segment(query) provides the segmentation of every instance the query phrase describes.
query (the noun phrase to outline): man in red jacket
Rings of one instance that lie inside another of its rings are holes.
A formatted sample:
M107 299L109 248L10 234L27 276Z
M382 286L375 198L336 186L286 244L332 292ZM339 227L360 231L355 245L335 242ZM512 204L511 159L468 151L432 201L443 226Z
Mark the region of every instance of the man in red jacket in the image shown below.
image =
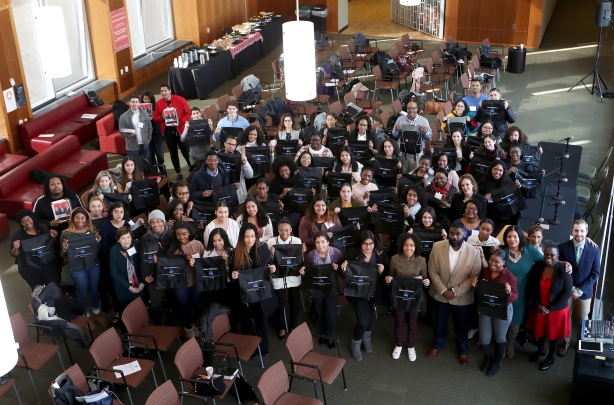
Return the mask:
M161 91L162 98L157 101L154 116L154 121L160 123L160 128L170 153L172 163L177 175L176 180L183 180L178 152L178 147L182 154L188 165L188 169L190 168L189 151L188 145L180 141L180 135L183 133L184 125L191 118L190 108L186 100L182 97L171 94L171 90L167 84L161 84ZM174 107L175 111L167 110ZM166 115L163 111L167 109Z

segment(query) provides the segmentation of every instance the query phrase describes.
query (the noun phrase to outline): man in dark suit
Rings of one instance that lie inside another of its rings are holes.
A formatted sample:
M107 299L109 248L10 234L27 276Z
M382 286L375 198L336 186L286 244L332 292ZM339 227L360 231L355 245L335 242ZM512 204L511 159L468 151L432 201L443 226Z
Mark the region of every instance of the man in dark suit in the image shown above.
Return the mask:
M600 274L600 249L592 244L587 242L586 235L588 231L588 224L582 219L574 221L572 228L572 233L573 239L559 244L559 260L569 262L572 266L573 287L572 294L569 300L570 314L573 323L573 313L576 312L576 318L580 324L581 320L588 319L588 315L590 311L591 298L593 297L593 287ZM569 348L570 340L571 336L567 336L565 342L560 345L558 352L559 357L565 356Z

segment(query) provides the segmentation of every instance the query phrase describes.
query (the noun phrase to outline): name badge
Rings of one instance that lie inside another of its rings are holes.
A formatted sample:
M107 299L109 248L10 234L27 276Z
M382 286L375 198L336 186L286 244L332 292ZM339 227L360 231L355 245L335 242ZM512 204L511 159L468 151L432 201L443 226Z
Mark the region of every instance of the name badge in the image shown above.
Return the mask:
M127 250L127 254L130 256L134 255L135 253L136 255L136 249L133 247L131 247L131 248Z
M442 198L442 194L438 192L436 192L434 196L436 199L441 200Z
M469 110L472 112L473 112L477 111L477 107L475 106L469 106Z
M199 258L200 258L200 254L198 253L194 253L193 255L192 253L192 258L196 259Z
M138 128L143 128L144 126L144 124L140 122L138 124Z

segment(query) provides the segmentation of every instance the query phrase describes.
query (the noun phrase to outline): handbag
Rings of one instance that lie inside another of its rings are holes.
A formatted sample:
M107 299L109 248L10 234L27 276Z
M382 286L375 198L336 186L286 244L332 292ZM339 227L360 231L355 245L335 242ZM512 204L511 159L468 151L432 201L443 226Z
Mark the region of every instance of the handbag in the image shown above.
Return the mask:
M225 390L224 376L214 377L210 378L212 379L203 378L199 375L192 378L194 380L203 381L194 383L194 390L197 395L210 396L215 396L223 394Z
M188 283L188 262L186 256L181 254L163 254L158 256L156 266L156 289L170 289L187 287Z
M375 204L379 204L383 203L390 204L396 204L397 196L394 191L394 187L389 187L387 188L382 188L377 190L373 190L369 192L369 205L372 206Z
M404 232L405 227L403 206L384 203L380 203L377 208L379 209L373 214L374 228L375 232L391 235L398 235Z
M514 183L510 185L493 190L490 194L493 201L493 205L496 212L502 219L508 219L512 216L527 208L526 202L525 202L521 192Z
M351 297L364 298L369 299L375 295L378 276L377 266L360 261L348 261L345 273L345 279L344 296Z
M289 201L288 210L292 212L297 212L304 216L305 211L311 202L313 198L313 193L311 188L302 188L294 187L287 193L286 197Z
M205 228L215 217L216 203L212 202L203 202L199 201L194 203L194 205L190 213L190 217L196 222L202 223Z
M132 197L132 203L136 209L140 210L157 208L160 202L159 197L160 196L159 191L158 183L156 179L145 179L143 180L139 180L133 181L130 190Z
M35 237L21 240L21 246L24 252L25 262L29 266L42 270L44 266L52 262L55 258L55 254L54 241L50 234L46 232Z
M505 291L505 284L479 279L477 285L477 302L478 314L488 316L496 319L507 320L507 295Z
M401 278L393 277L391 285L391 307L398 312L419 312L423 297L422 286L422 279L414 278Z
M517 171L515 176L521 186L520 189L522 194L524 198L532 199L539 198L541 194L542 189L543 175L543 171L537 171L530 173L526 173L519 171Z
M204 147L210 145L211 129L209 125L208 120L202 119L198 120L190 120L188 128L188 143L190 147Z
M492 156L488 156L484 154L479 153L475 153L471 160L470 169L470 173L477 182L487 173L488 169L492 163L497 157Z
M274 262L277 267L277 277L282 278L293 276L300 276L299 270L303 264L303 259L302 244L279 244L273 246L275 250L274 255Z
M339 229L333 230L331 231L333 235L331 239L330 245L340 250L344 254L349 249L351 249L359 244L359 235L360 231L357 229L355 224L350 224Z
M223 201L228 205L229 209L229 214L236 212L238 204L238 200L236 192L236 186L233 182L231 184L212 190L212 201L217 204L218 201Z
M154 261L154 255L158 255L160 249L160 245L155 241L140 241L140 271L142 276L146 277L154 275L156 272L156 264Z
M229 176L229 181L232 183L236 183L240 182L240 177L242 166L241 160L242 156L241 154L237 153L218 152L217 156L221 162Z
M368 208L365 206L361 207L340 208L338 216L342 225L344 226L352 224L353 225L359 224L361 230L367 230L371 228L372 222L371 213L368 212Z
M356 160L362 164L364 164L372 158L371 153L369 149L368 142L366 141L348 141L348 145L350 148Z
M269 146L258 146L254 147L245 147L245 155L253 170L253 179L264 175L270 171L271 161L271 154Z
M423 253L427 253L430 254L434 243L443 240L441 230L432 229L434 230L414 228L412 231L413 234L419 238L422 242Z
M248 304L259 302L268 299L272 297L272 288L270 271L267 265L258 268L240 271L238 276L240 288L240 294L242 302Z
M312 166L324 169L325 173L327 171L332 171L335 163L335 157L314 156L312 158Z
M290 155L295 156L299 148L298 144L298 140L286 140L278 139L275 148L275 152L277 156Z
M225 288L228 276L225 260L221 257L217 257L197 258L194 265L197 285L198 290L202 292L217 291Z
M315 188L316 191L321 189L322 183L322 169L315 167L307 167L299 166L296 177L295 184L297 187L310 188Z
M423 176L419 176L406 173L402 173L400 177L398 178L397 187L398 190L403 190L405 187L410 186L417 185L424 188Z
M346 128L342 127L335 127L333 128L329 128L327 132L327 142L326 146L330 149L334 156L338 156L341 150L349 136L349 133Z
M376 156L377 168L375 172L374 177L377 181L378 185L386 187L390 186L395 187L397 183L397 175L399 171L398 167L399 159L390 159L379 156Z
M68 244L67 252L69 268L72 271L89 269L98 263L98 252L99 246L94 233L90 233L86 234L78 235L67 238Z
M335 271L332 264L325 264L321 265L308 265L305 269L305 277L308 290L313 297L326 297L336 295L338 290L338 272Z

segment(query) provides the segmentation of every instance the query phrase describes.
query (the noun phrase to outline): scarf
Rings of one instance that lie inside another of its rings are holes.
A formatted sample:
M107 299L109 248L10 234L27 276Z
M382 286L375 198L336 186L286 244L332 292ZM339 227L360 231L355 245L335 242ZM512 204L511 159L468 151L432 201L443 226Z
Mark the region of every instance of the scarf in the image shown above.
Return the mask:
M112 191L110 186L106 189L101 189L98 185L97 190L97 191L99 194L106 193L111 193Z
M132 287L137 288L139 287L139 282L136 273L132 257L130 256L122 249L121 251L120 249L121 254L127 259L127 277L128 281Z
M333 249L333 248L329 246L327 250L327 252L325 258L321 258L321 257L317 249L313 251L314 256L313 261L314 265L330 264L332 263Z
M409 216L415 219L416 214L420 211L421 207L421 204L418 202L412 206L407 205L409 204L403 204L403 205L408 207L409 209Z
M451 187L452 186L449 180L443 188L438 187L435 183L436 182L431 183L431 184L436 192L439 192L442 196L442 200L445 200L446 196L448 191Z

